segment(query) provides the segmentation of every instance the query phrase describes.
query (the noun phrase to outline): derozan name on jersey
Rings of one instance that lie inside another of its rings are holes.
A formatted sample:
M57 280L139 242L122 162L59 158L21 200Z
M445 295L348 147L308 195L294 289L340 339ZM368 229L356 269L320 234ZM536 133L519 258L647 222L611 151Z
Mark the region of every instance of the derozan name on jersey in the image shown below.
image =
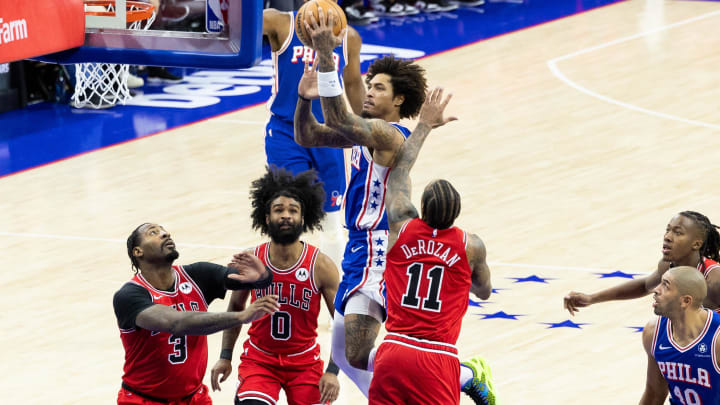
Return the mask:
M444 245L443 243L432 240L417 239L416 246L409 246L406 244L401 245L400 248L408 260L413 256L418 255L432 255L437 257L444 262L450 267L460 260L460 256L456 253L451 251L450 246L443 249Z
M3 22L3 18L0 18L0 44L13 42L19 40L26 39L28 38L27 29L27 23L25 19L14 20L7 22Z

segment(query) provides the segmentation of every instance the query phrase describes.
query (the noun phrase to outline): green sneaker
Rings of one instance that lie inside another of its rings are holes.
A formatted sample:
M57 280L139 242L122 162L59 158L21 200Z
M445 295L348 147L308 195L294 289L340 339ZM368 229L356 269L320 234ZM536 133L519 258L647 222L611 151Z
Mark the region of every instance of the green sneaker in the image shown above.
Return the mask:
M499 405L494 387L492 375L490 368L486 361L480 356L476 356L460 364L472 369L474 377L465 384L461 390L470 397L474 401L476 405Z

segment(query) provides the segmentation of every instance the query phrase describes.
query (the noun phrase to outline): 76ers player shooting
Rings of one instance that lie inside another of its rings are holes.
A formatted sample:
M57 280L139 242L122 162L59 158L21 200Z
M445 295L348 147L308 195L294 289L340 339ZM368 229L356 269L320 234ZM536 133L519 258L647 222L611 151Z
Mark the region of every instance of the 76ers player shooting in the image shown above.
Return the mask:
M242 310L249 294L253 303L270 293L279 296L280 309L273 316L254 321L248 332L249 338L245 341L238 371L239 381L235 404L244 405L277 404L280 389L284 388L289 405L314 404L336 400L339 391L338 368L331 360L327 370L323 374L323 362L320 358L320 348L316 341L321 296L324 300L330 313L334 312L333 304L339 281L339 274L333 262L315 247L300 240L300 236L304 231L320 229L320 222L325 214L322 209L324 197L323 188L314 171L303 172L294 177L284 169L271 168L263 177L253 182L251 191L253 227L270 236L270 241L256 247L253 252L273 273L273 284L265 288L238 292L229 306L228 311ZM233 348L240 332L239 328L224 331L221 358L211 370L212 389L219 389L218 376L223 381L230 375Z
M390 172L387 189L387 213L390 230L384 284L386 289L387 335L377 351L374 361L375 374L370 386L369 396L370 404L458 404L460 400L460 363L455 345L460 331L463 316L467 310L469 291L484 300L490 296L492 288L484 244L478 236L467 233L452 225L460 213L461 196L447 180L436 180L427 185L423 193L420 219L411 199L411 187L409 171L415 162L422 144L432 128L443 125L454 118L443 118L443 112L450 98L442 99L443 90L437 88L431 91L421 109L418 126L400 149L394 168ZM495 397L486 374L484 381L478 381L476 397L486 404L495 404Z

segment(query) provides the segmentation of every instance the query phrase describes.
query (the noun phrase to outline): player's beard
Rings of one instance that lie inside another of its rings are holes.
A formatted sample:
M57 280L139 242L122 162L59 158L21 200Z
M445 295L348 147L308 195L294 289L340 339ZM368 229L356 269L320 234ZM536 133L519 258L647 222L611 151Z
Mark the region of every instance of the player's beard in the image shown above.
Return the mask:
M270 222L268 225L268 234L273 242L283 245L288 245L296 242L299 238L303 231L303 225L299 224L291 225L290 228L285 229L281 229L281 226L285 224L284 222L276 223Z
M176 250L172 250L171 252L165 255L165 259L166 263L171 264L179 257L179 252Z

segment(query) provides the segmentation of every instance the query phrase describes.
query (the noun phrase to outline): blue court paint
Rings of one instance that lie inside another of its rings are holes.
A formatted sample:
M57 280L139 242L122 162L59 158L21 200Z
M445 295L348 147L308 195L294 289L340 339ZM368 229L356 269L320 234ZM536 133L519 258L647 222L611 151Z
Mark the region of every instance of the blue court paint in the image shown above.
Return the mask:
M104 110L73 109L66 105L42 103L0 115L0 177L109 146L154 134L264 102L270 96L269 49L266 45L263 50L263 65L245 71L215 71L187 70L186 82L170 86L144 86L141 91L150 97L171 99L182 98L189 99L200 106L193 108L175 108L126 105ZM614 3L619 0L558 0L547 2L526 0L522 3L491 2L480 8L462 8L449 13L427 14L395 19L385 18L370 26L357 28L363 38L364 47L362 71L366 71L372 59L393 51L401 57L415 58L465 45ZM231 136L262 136L264 132L239 125ZM202 76L204 81L216 73L213 85L193 85L192 78ZM267 117L263 115L255 118L260 122L265 121Z

